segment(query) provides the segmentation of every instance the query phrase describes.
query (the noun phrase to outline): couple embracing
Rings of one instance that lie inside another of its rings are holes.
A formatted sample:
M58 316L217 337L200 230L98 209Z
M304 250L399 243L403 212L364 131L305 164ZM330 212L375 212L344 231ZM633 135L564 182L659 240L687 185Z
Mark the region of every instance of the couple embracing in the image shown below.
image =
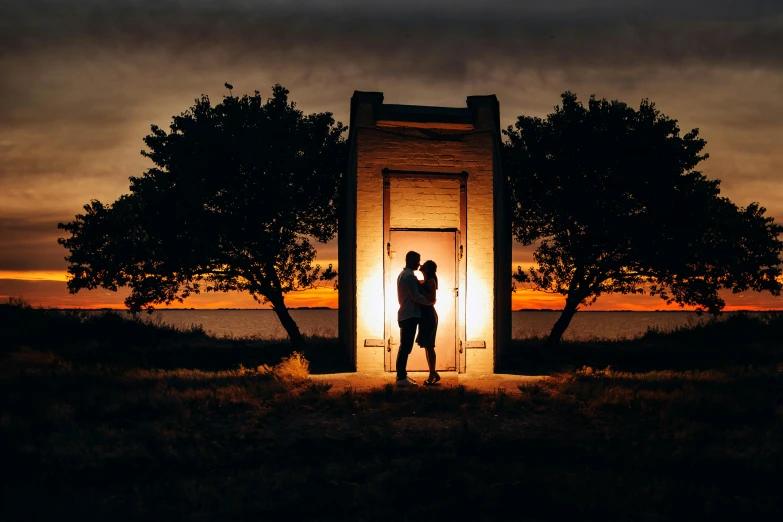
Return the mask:
M420 265L421 257L417 252L411 251L406 254L405 261L406 265L397 278L397 289L399 306L398 321L400 332L400 341L396 364L397 370L397 387L412 387L417 385L415 380L407 376L406 370L408 357L412 350L414 341L425 351L429 369L429 377L424 381L424 385L435 385L441 378L435 370L436 355L435 350L435 343L438 321L438 317L434 307L438 283L436 274L437 266L431 259ZM420 268L425 277L420 283L414 272Z

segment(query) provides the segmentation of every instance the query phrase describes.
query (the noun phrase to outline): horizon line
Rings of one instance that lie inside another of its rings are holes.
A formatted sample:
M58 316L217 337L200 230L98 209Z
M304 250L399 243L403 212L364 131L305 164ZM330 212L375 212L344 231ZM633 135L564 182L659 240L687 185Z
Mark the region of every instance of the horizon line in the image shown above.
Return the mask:
M208 308L182 307L172 308L162 307L153 309L152 312L161 311L265 311L275 312L273 308L238 308L230 307ZM578 310L577 313L629 312L638 313L699 313L695 310L673 309L636 310L632 309L606 309L600 310L589 309L585 310ZM48 310L71 311L130 311L126 308L100 307L60 307L34 306L30 307ZM755 309L742 309L722 310L721 313L751 312L757 313L772 312L783 312L783 308L757 308ZM542 308L523 308L519 309L512 309L511 312L562 312L562 309ZM322 310L337 311L339 308L320 306L287 307L287 310ZM145 309L137 313L145 313L149 311ZM701 314L710 314L706 310Z

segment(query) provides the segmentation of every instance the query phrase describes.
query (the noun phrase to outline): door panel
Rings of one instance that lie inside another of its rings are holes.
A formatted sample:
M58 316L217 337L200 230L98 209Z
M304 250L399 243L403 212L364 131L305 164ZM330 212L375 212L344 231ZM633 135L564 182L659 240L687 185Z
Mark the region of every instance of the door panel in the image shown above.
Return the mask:
M390 234L390 251L392 255L389 273L386 278L386 295L394 298L387 300L387 322L390 326L392 342L391 347L391 370L396 372L396 359L399 346L399 329L397 321L398 305L396 295L396 281L405 264L405 254L412 250L420 254L422 263L431 259L436 263L439 286L437 293L435 306L439 319L435 350L437 356L436 369L440 371L456 370L457 336L456 320L457 314L457 300L455 290L457 286L456 231L436 231L392 230ZM424 350L415 343L406 368L410 371L428 371ZM421 274L417 272L417 276L421 279Z

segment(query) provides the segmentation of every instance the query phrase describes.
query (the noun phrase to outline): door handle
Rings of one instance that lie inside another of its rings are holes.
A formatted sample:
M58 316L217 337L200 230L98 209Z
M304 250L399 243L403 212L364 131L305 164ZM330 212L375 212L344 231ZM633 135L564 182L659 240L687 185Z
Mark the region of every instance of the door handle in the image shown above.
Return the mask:
M454 297L458 297L459 295L459 288L455 288L453 289L454 295Z

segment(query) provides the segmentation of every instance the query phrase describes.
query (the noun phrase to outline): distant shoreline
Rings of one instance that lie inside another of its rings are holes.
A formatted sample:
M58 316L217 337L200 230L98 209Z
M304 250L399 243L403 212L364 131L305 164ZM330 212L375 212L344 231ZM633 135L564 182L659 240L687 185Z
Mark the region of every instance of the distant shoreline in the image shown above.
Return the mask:
M267 311L271 312L274 310L267 308L156 308L154 312L165 311ZM628 313L696 313L695 311L689 310L636 310L619 309L615 310L580 310L576 313L615 313L619 312ZM65 311L116 311L118 312L129 311L124 308L64 308L52 307L46 309ZM721 313L737 313L741 312L750 313L783 313L783 309L750 310L744 309L725 311ZM319 310L328 310L337 311L339 308L321 307L291 307L287 310L321 311ZM546 309L524 308L522 309L512 310L512 312L561 312L561 309ZM706 316L708 312L703 312Z
M613 313L617 312L630 313L697 313L695 310L662 310L658 309L654 310L637 310L617 309L615 310L580 310L576 313ZM758 310L743 309L739 310L729 310L721 312L723 313L737 313L741 312L750 313L779 313L783 312L783 309L768 309ZM563 310L557 309L520 309L516 310L512 310L512 312L560 312ZM701 313L705 315L709 315L706 311Z

